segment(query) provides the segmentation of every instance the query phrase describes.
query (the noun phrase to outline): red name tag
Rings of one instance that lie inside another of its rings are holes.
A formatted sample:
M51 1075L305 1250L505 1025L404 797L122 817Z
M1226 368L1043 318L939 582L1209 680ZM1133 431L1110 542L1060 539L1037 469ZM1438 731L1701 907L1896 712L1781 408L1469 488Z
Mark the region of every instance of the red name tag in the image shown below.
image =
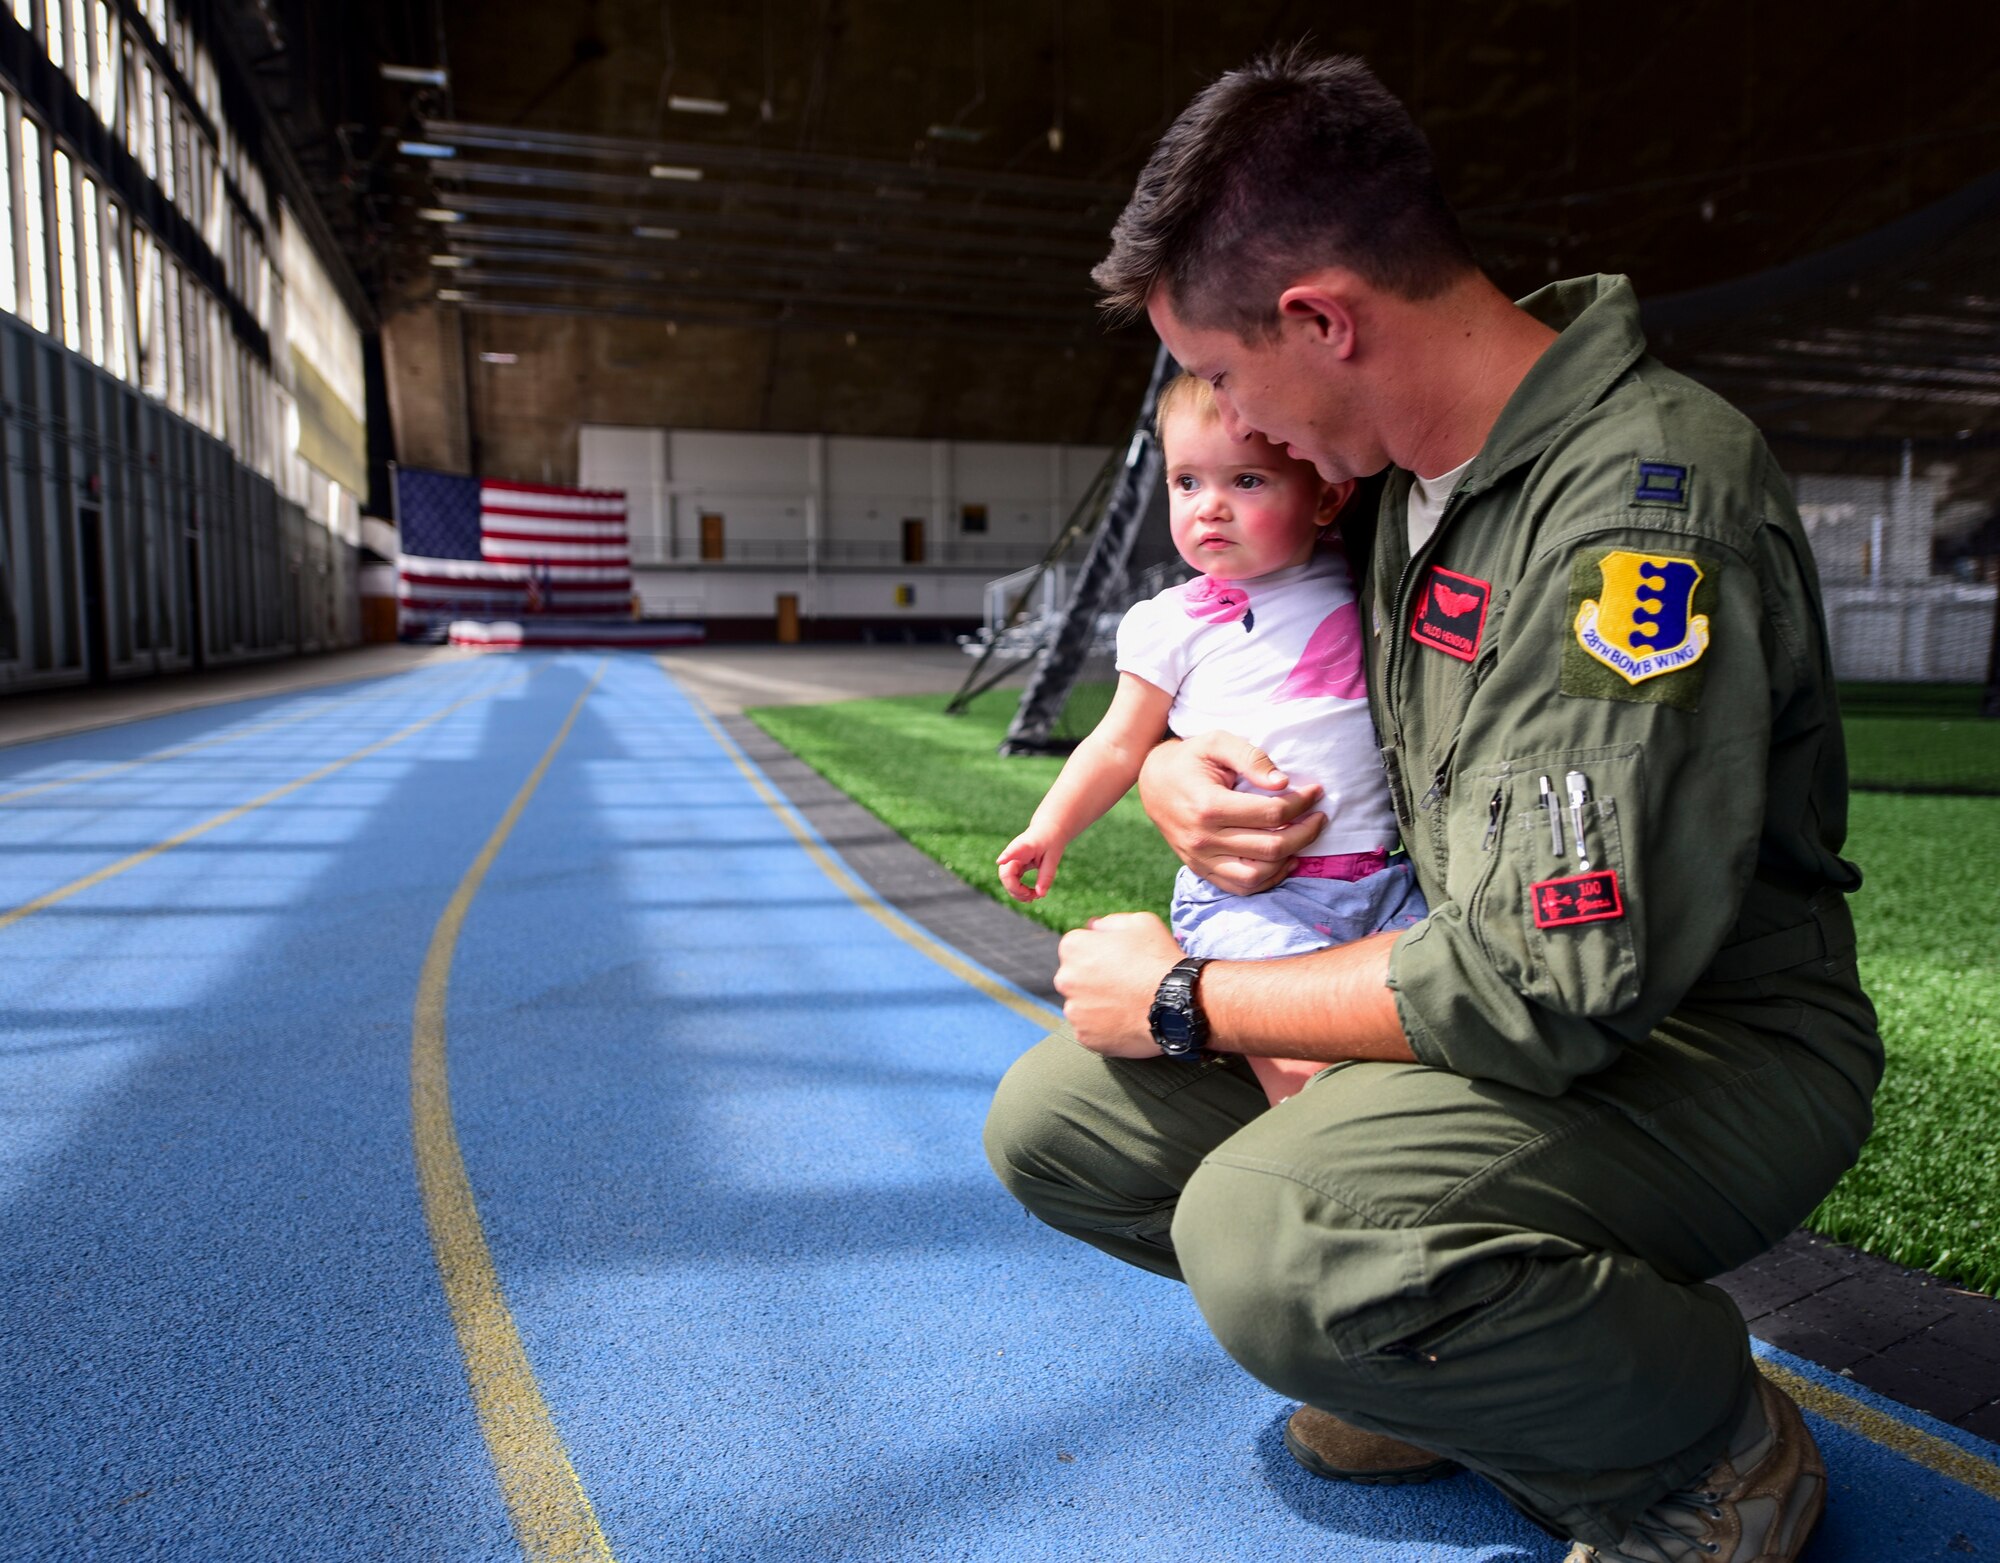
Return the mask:
M1535 926L1546 929L1622 918L1624 914L1616 873L1609 869L1536 882L1531 885Z
M1473 662L1478 650L1491 593L1490 583L1434 565L1419 597L1409 633L1416 641L1460 660Z

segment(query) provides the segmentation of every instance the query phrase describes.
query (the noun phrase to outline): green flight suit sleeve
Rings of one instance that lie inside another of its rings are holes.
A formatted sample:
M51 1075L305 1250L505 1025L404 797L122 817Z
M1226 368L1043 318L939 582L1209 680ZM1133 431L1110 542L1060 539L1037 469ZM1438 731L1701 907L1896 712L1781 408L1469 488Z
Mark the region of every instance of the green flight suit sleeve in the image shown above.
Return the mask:
M1679 1004L1731 932L1759 856L1774 705L1801 673L1809 648L1798 631L1804 586L1770 579L1796 570L1796 560L1740 520L1725 528L1625 509L1545 538L1508 596L1491 654L1477 668L1430 846L1444 866L1443 899L1393 950L1390 980L1410 1045L1425 1064L1553 1095L1608 1064ZM1585 779L1583 860L1579 855L1565 781L1573 773ZM1539 781L1546 776L1560 800L1562 855L1556 854Z

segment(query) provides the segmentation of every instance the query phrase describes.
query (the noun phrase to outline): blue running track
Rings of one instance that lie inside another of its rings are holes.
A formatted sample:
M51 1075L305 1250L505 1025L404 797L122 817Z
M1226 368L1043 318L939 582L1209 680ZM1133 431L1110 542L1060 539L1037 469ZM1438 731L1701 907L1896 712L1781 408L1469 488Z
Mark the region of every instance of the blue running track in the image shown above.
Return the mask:
M1001 1002L926 954L916 931L859 903L760 793L746 765L649 659L555 654L461 663L0 751L0 1556L9 1559L372 1559L1055 1560L1558 1560L1563 1551L1469 1477L1414 1490L1344 1489L1298 1473L1278 1439L1287 1407L1225 1359L1179 1289L1055 1237L1014 1208L986 1171L977 1133L998 1075L1039 1033L1028 999ZM1836 1490L1813 1563L2000 1557L2000 1451L1782 1358L1813 1387ZM412 1046L424 960L455 893L573 711L576 719L471 898L448 970L449 1115L472 1194L458 1231L490 1261L499 1292L455 1325L432 1239L412 1151ZM575 1480L511 1509L503 1478L541 1452ZM463 1339L496 1389L475 1405Z

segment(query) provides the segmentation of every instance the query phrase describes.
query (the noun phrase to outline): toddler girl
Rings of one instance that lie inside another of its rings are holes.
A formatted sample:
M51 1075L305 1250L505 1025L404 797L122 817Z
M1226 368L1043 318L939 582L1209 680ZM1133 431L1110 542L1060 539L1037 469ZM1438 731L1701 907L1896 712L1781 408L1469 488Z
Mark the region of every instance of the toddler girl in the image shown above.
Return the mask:
M1145 756L1166 730L1183 737L1218 729L1235 733L1264 751L1292 785L1320 783L1326 823L1286 881L1246 897L1219 890L1183 866L1176 879L1171 922L1176 939L1188 955L1255 960L1302 953L1418 922L1427 911L1407 861L1389 861L1397 830L1367 702L1360 617L1345 556L1327 534L1355 485L1327 485L1313 468L1259 437L1232 439L1223 427L1208 383L1183 374L1164 389L1155 419L1165 455L1172 541L1198 578L1132 607L1119 626L1118 686L1109 711L1071 756L1025 830L997 858L1001 882L1017 901L1037 899L1052 887L1063 850L1134 785ZM1248 1057L1273 1103L1294 1092L1321 1064Z

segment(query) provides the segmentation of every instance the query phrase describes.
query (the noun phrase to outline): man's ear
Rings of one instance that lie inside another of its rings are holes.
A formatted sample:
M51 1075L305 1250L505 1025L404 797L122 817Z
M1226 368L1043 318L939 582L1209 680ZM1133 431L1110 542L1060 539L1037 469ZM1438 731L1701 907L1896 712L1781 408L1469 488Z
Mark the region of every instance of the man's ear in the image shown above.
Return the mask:
M1312 345L1330 348L1341 360L1353 357L1358 345L1357 316L1350 274L1336 268L1305 277L1284 291L1277 306L1282 326L1303 331Z

